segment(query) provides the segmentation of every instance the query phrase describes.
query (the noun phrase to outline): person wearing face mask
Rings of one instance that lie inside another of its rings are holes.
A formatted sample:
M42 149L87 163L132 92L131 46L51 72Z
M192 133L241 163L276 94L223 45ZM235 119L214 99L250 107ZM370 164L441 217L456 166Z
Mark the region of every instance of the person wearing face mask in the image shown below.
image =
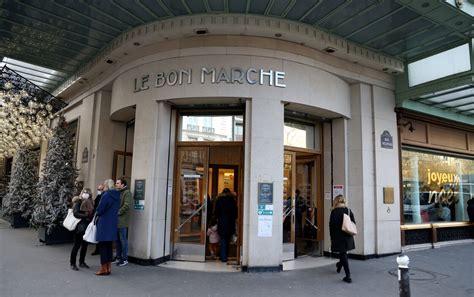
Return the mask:
M92 201L92 194L90 188L86 188L81 191L80 195L75 197L72 199L73 207L72 207L74 216L81 220L77 225L74 231L74 242L70 257L70 264L72 270L79 270L76 264L76 260L77 254L80 248L79 267L86 268L90 268L85 262L85 258L88 246L88 242L83 240L83 236L87 227L91 220L94 213L94 207Z
M97 187L97 194L94 200L94 214L99 204L103 193L104 187L104 185L103 184L99 184ZM99 247L96 243L95 248L95 250L90 254L92 255L99 255L100 251L99 252Z

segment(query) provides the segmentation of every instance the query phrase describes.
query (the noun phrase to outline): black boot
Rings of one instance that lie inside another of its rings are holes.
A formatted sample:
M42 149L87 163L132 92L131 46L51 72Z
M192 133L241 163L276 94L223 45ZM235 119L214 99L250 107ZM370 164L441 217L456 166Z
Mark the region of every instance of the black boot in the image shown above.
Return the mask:
M77 266L75 264L71 264L71 269L77 271L79 270Z

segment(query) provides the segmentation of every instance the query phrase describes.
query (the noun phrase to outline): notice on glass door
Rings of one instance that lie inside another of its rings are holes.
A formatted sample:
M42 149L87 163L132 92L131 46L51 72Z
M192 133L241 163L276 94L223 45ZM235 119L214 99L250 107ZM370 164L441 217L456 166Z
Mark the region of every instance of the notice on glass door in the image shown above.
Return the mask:
M272 237L272 229L273 219L273 215L258 215L258 237Z

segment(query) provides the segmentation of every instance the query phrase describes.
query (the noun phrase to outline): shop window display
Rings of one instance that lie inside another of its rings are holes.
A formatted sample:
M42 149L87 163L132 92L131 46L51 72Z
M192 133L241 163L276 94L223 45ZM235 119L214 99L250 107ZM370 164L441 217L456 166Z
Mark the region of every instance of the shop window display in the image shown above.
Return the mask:
M407 224L417 224L435 222L448 222L453 221L460 222L469 220L467 213L467 201L474 196L474 159L455 156L444 155L440 153L424 152L402 149L402 156L403 200L403 210L404 222Z

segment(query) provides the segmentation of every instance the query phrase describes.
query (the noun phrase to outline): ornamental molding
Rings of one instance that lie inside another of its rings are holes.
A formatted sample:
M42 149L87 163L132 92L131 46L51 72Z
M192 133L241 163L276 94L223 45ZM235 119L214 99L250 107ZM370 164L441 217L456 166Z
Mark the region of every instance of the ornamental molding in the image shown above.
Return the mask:
M67 89L78 82L87 84L87 79L83 79L91 72L97 72L108 64L113 64L123 55L118 53L123 50L130 51L136 51L144 47L173 40L199 36L218 36L229 35L255 37L263 37L292 42L309 47L350 62L395 75L404 72L404 61L377 52L348 41L342 38L307 25L292 21L269 17L234 14L224 14L210 15L198 15L177 17L162 21L154 22L134 28L117 37L90 61L53 92L56 96L60 95ZM213 46L204 44L203 46Z

